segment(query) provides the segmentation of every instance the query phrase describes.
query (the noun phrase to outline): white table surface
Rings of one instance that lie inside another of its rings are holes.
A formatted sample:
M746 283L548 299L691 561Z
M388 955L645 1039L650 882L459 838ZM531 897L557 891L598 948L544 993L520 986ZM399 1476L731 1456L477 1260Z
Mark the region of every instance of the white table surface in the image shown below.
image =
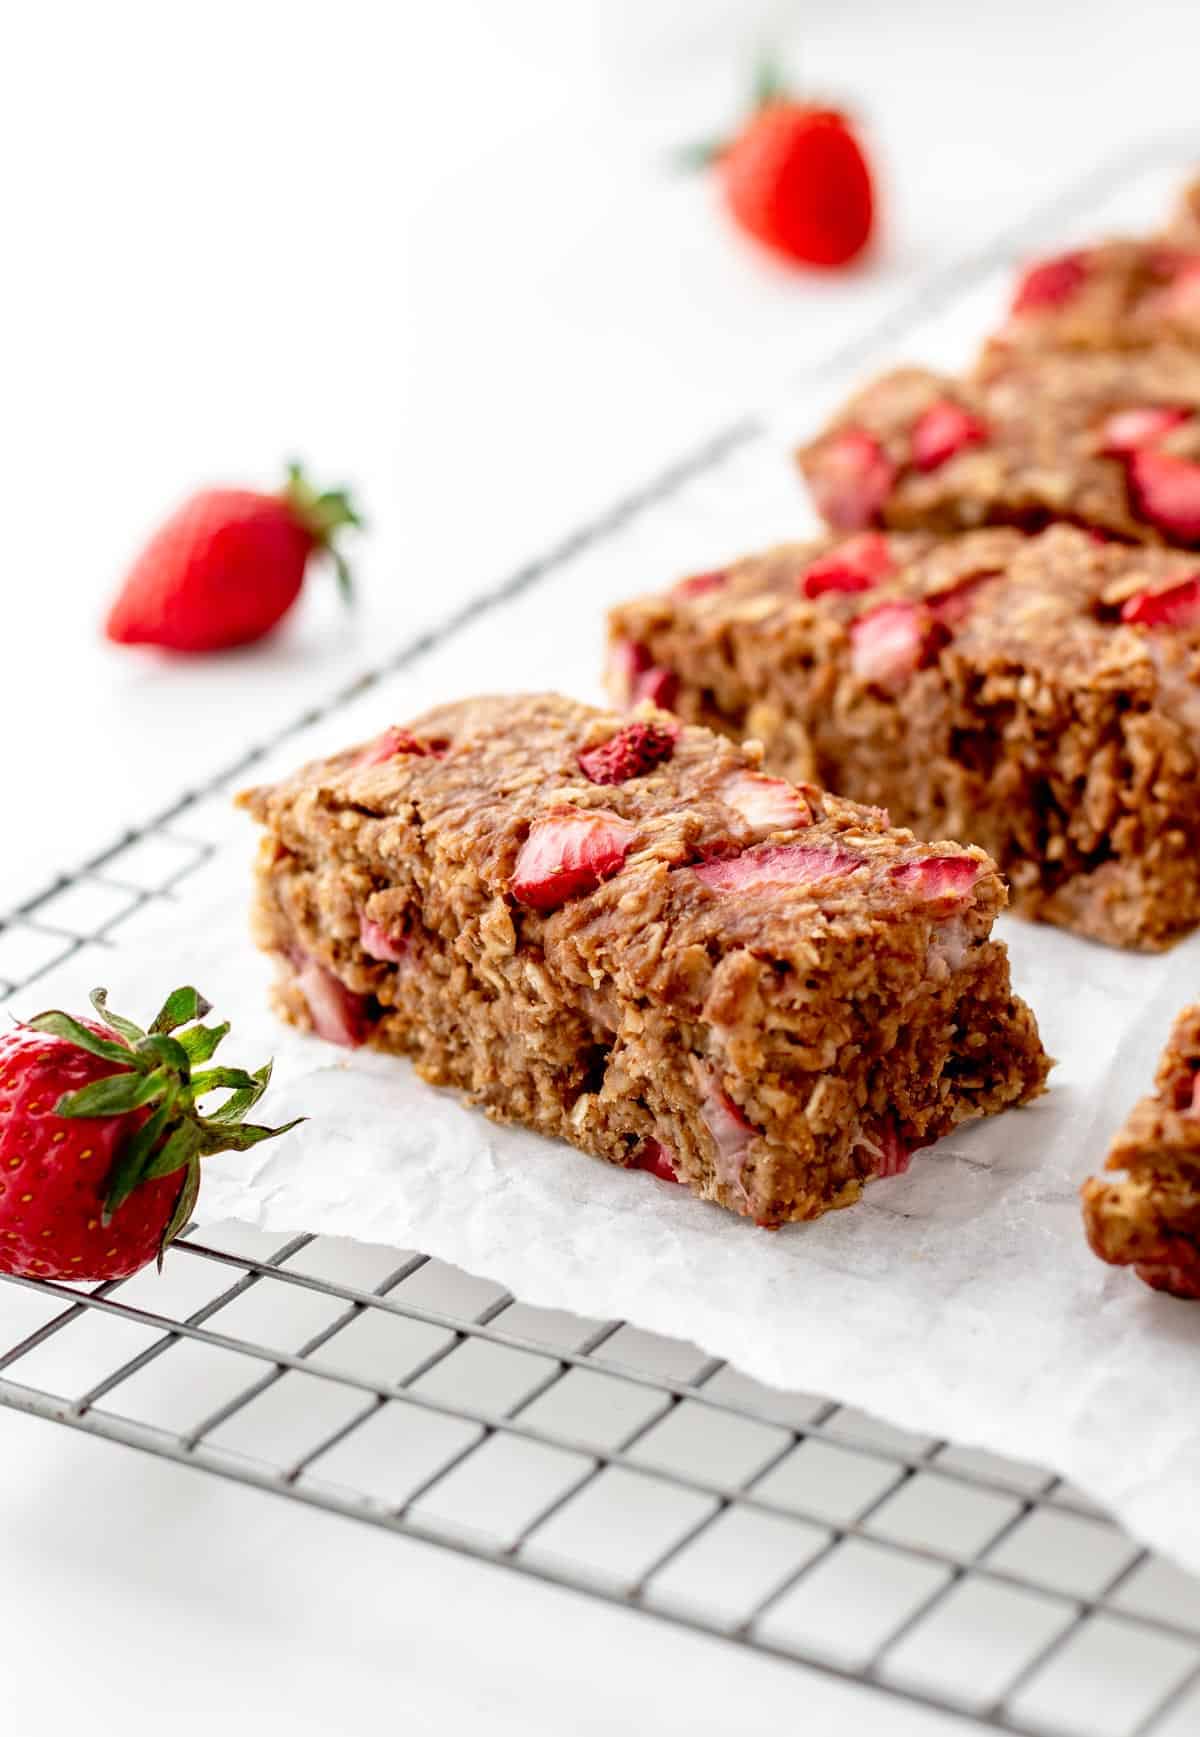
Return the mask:
M385 651L508 571L882 312L917 281L1127 139L1192 122L1200 17L1183 5L1016 1L1003 8L856 0L805 6L716 0L439 0L439 4L110 4L46 3L7 20L0 77L6 247L3 417L8 848L0 854L0 909L39 887ZM44 1709L96 1731L262 1731L717 1732L783 1729L921 1734L965 1728L838 1683L18 1417L0 1413L1 1616L10 1729L34 1730ZM122 566L160 513L200 480L272 480L290 452L360 489L373 529L359 560L363 603L347 623L322 585L270 645L219 662L181 663L104 647L95 626ZM746 250L718 218L709 186L663 173L664 153L736 110L743 68L761 40L783 41L810 88L853 104L869 128L883 180L887 235L873 265L848 277L794 277Z

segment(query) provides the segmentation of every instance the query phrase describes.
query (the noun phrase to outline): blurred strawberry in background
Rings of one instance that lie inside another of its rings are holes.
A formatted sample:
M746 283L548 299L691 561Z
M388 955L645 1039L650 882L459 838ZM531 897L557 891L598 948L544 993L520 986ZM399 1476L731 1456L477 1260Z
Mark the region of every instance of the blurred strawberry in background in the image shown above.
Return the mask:
M876 215L872 174L851 120L839 111L799 101L790 94L773 67L767 66L759 73L751 113L733 139L692 149L683 157L687 166L715 166L726 205L738 227L772 252L794 263L829 268L844 267L860 256L870 240Z
M210 652L250 643L270 632L297 601L311 558L330 557L343 598L351 598L350 571L335 541L338 530L363 523L344 488L318 493L293 463L283 490L273 494L230 488L207 489L193 495L165 521L138 557L106 619L107 638L121 644L150 644L182 652Z

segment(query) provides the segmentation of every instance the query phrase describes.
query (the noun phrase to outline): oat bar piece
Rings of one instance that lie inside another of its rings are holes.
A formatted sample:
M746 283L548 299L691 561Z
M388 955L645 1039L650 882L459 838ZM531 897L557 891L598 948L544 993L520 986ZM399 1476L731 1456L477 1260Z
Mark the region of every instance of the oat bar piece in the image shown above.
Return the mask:
M1200 345L1200 246L1182 246L1160 238L1112 240L1043 259L1029 266L1017 281L1005 325L986 342L978 370L984 379L1011 366L1014 358L1033 352L1061 349L1113 350L1144 347L1174 341L1187 345Z
M1185 185L1172 212L1165 234L1166 240L1186 247L1200 247L1200 177L1196 177Z
M817 782L856 800L887 808L893 820L925 838L955 837L986 848L1008 879L1016 911L1118 946L1160 949L1200 921L1200 568L1195 557L1159 548L1103 542L1068 525L1029 536L1002 526L939 539L923 533L861 532L826 545L785 545L616 608L611 617L610 683L617 704L637 698L645 684L667 694L680 717L763 743L768 771Z
M1091 1178L1081 1188L1085 1228L1092 1250L1102 1259L1115 1265L1130 1265L1148 1285L1184 1298L1200 1298L1200 1004L1184 1008L1175 1023L1157 1069L1154 1092L1137 1103L1110 1149L1105 1169L1125 1173L1121 1179Z
M1006 890L986 855L951 844L921 845L875 810L763 775L758 755L646 704L632 721L551 695L477 699L446 707L241 799L264 825L254 934L278 962L277 1005L285 1017L332 1040L409 1055L425 1080L461 1090L494 1117L557 1136L615 1165L649 1171L770 1227L856 1201L866 1180L904 1171L912 1153L964 1121L1037 1096L1049 1069L1031 1012L1011 991L1006 949L988 936Z
M1193 547L1200 544L1200 349L1161 345L1142 351L1107 352L1067 351L1016 357L988 381L964 381L914 368L898 369L869 384L797 458L819 512L833 529L887 528L947 533L1000 522L1031 530L1064 519L1125 540Z

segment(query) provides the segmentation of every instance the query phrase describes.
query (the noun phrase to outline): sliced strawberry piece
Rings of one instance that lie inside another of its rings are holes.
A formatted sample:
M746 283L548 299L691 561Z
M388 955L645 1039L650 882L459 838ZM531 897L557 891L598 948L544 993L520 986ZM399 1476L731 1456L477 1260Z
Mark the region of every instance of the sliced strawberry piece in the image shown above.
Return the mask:
M298 970L295 981L305 998L316 1034L327 1041L349 1047L358 1047L364 1042L369 1024L366 998L351 991L331 972L316 960L309 958Z
M1011 313L1018 314L1060 307L1078 292L1088 276L1088 255L1081 251L1074 251L1039 262L1027 269L1019 281L1011 303Z
M652 666L636 676L633 685L632 703L648 701L664 710L671 710L678 695L679 681L677 674L660 666Z
M723 570L713 570L686 577L678 582L672 589L672 595L681 598L693 598L711 593L724 587L728 580L728 573Z
M749 826L766 831L784 831L808 825L812 817L808 803L797 789L785 780L771 778L756 772L740 772L728 779L720 788L721 799L738 813Z
M927 649L932 618L926 608L908 601L896 601L883 604L861 616L851 624L851 666L854 674L862 681L891 687L901 685L920 665Z
M938 624L948 630L956 629L968 618L980 587L1001 576L996 573L982 573L971 575L944 591L925 599L925 606Z
M635 1170L648 1172L664 1182L678 1183L679 1179L673 1155L669 1148L653 1138L645 1138L636 1150L629 1167Z
M1180 407L1164 406L1133 407L1112 413L1105 419L1100 430L1100 450L1107 455L1126 456L1158 441L1173 427L1188 419L1190 412Z
M617 816L564 807L534 824L519 853L510 886L514 899L543 913L554 910L572 898L594 891L603 881L620 871L636 827Z
M1189 628L1200 624L1200 575L1195 575L1163 590L1139 592L1126 599L1121 608L1121 619L1126 623L1179 628Z
M1200 464L1167 453L1143 448L1131 454L1128 461L1130 489L1141 515L1170 538L1190 542L1200 540Z
M738 855L693 865L692 872L709 887L721 892L815 884L823 880L841 878L863 866L864 859L840 848L790 844L753 847Z
M925 858L897 865L890 871L892 879L920 898L932 901L950 899L960 903L966 903L979 873L979 862L969 857L946 856Z
M815 459L810 487L817 510L830 525L839 530L854 531L870 525L887 501L896 479L895 467L879 441L862 428L849 428L826 440Z
M360 947L369 957L382 962L400 963L409 951L408 937L389 933L380 923L368 918L364 912L360 917Z
M746 1117L740 1108L722 1087L715 1071L706 1069L707 1082L702 1105L702 1117L713 1139L716 1150L715 1173L719 1181L739 1189L745 1197L742 1172L749 1145L760 1132Z
M648 648L642 643L626 639L620 639L613 642L609 652L607 674L608 685L616 704L625 707L633 702L636 678L651 667L653 660Z
M1200 261L1193 256L1176 267L1171 283L1154 297L1153 312L1187 323L1200 321Z
M578 754L578 763L585 776L594 783L604 785L618 784L647 772L672 758L678 731L655 723L638 721L628 725L604 743Z
M363 768L382 763L400 754L429 756L435 753L434 747L419 740L406 730L392 725L359 753L354 762L356 767Z
M830 591L854 593L871 588L894 573L896 565L886 538L879 532L867 531L850 538L806 567L796 578L796 585L801 595L811 599Z
M908 1169L916 1148L905 1145L892 1121L887 1120L878 1128L871 1143L878 1148L880 1153L874 1173L877 1178L888 1178L904 1174Z
M911 437L913 462L921 471L930 471L939 467L968 447L986 442L988 435L987 426L982 420L951 399L942 399L931 404L918 418L913 427Z

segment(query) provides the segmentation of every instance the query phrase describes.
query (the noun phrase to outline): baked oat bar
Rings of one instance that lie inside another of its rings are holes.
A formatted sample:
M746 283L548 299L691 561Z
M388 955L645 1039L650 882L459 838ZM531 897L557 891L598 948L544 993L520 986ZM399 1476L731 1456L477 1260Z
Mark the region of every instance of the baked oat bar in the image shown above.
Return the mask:
M645 704L633 721L549 695L474 700L446 707L241 799L264 827L254 931L279 966L277 1005L285 1017L332 1040L409 1055L426 1081L460 1089L492 1116L557 1136L615 1165L650 1171L768 1227L856 1201L868 1179L904 1171L913 1152L967 1120L1037 1096L1049 1069L1031 1012L1012 994L1006 950L989 936L1005 887L985 854L953 844L921 845L877 811L762 774L759 755Z
M654 687L686 720L763 743L768 771L814 782L879 807L922 837L964 839L987 849L1008 879L1016 911L1119 946L1157 950L1200 922L1200 574L1194 557L1158 548L1105 542L1068 525L1031 535L1000 526L939 539L923 532L861 532L832 543L782 546L621 606L611 614L610 682L617 704Z
M982 378L1010 366L1014 356L1042 350L1143 348L1164 342L1200 343L1200 247L1187 247L1158 238L1111 240L1044 259L1029 266L1017 281L1005 325L986 342L979 369Z
M1167 240L1183 246L1200 246L1200 177L1195 177L1184 187L1173 210L1165 234Z
M1086 1235L1094 1252L1108 1263L1133 1266L1137 1275L1154 1288L1187 1298L1200 1298L1200 1005L1191 1005L1179 1014L1160 1060L1153 1093L1137 1103L1110 1149L1105 1171L1125 1172L1121 1179L1091 1178L1081 1188Z
M1033 531L1055 520L1068 520L1122 539L1187 547L1200 547L1200 349L1161 344L1151 350L1116 352L1064 351L1017 357L986 381L965 381L914 368L898 369L869 384L797 458L818 510L832 529L851 530L872 526L947 533L1000 522Z

